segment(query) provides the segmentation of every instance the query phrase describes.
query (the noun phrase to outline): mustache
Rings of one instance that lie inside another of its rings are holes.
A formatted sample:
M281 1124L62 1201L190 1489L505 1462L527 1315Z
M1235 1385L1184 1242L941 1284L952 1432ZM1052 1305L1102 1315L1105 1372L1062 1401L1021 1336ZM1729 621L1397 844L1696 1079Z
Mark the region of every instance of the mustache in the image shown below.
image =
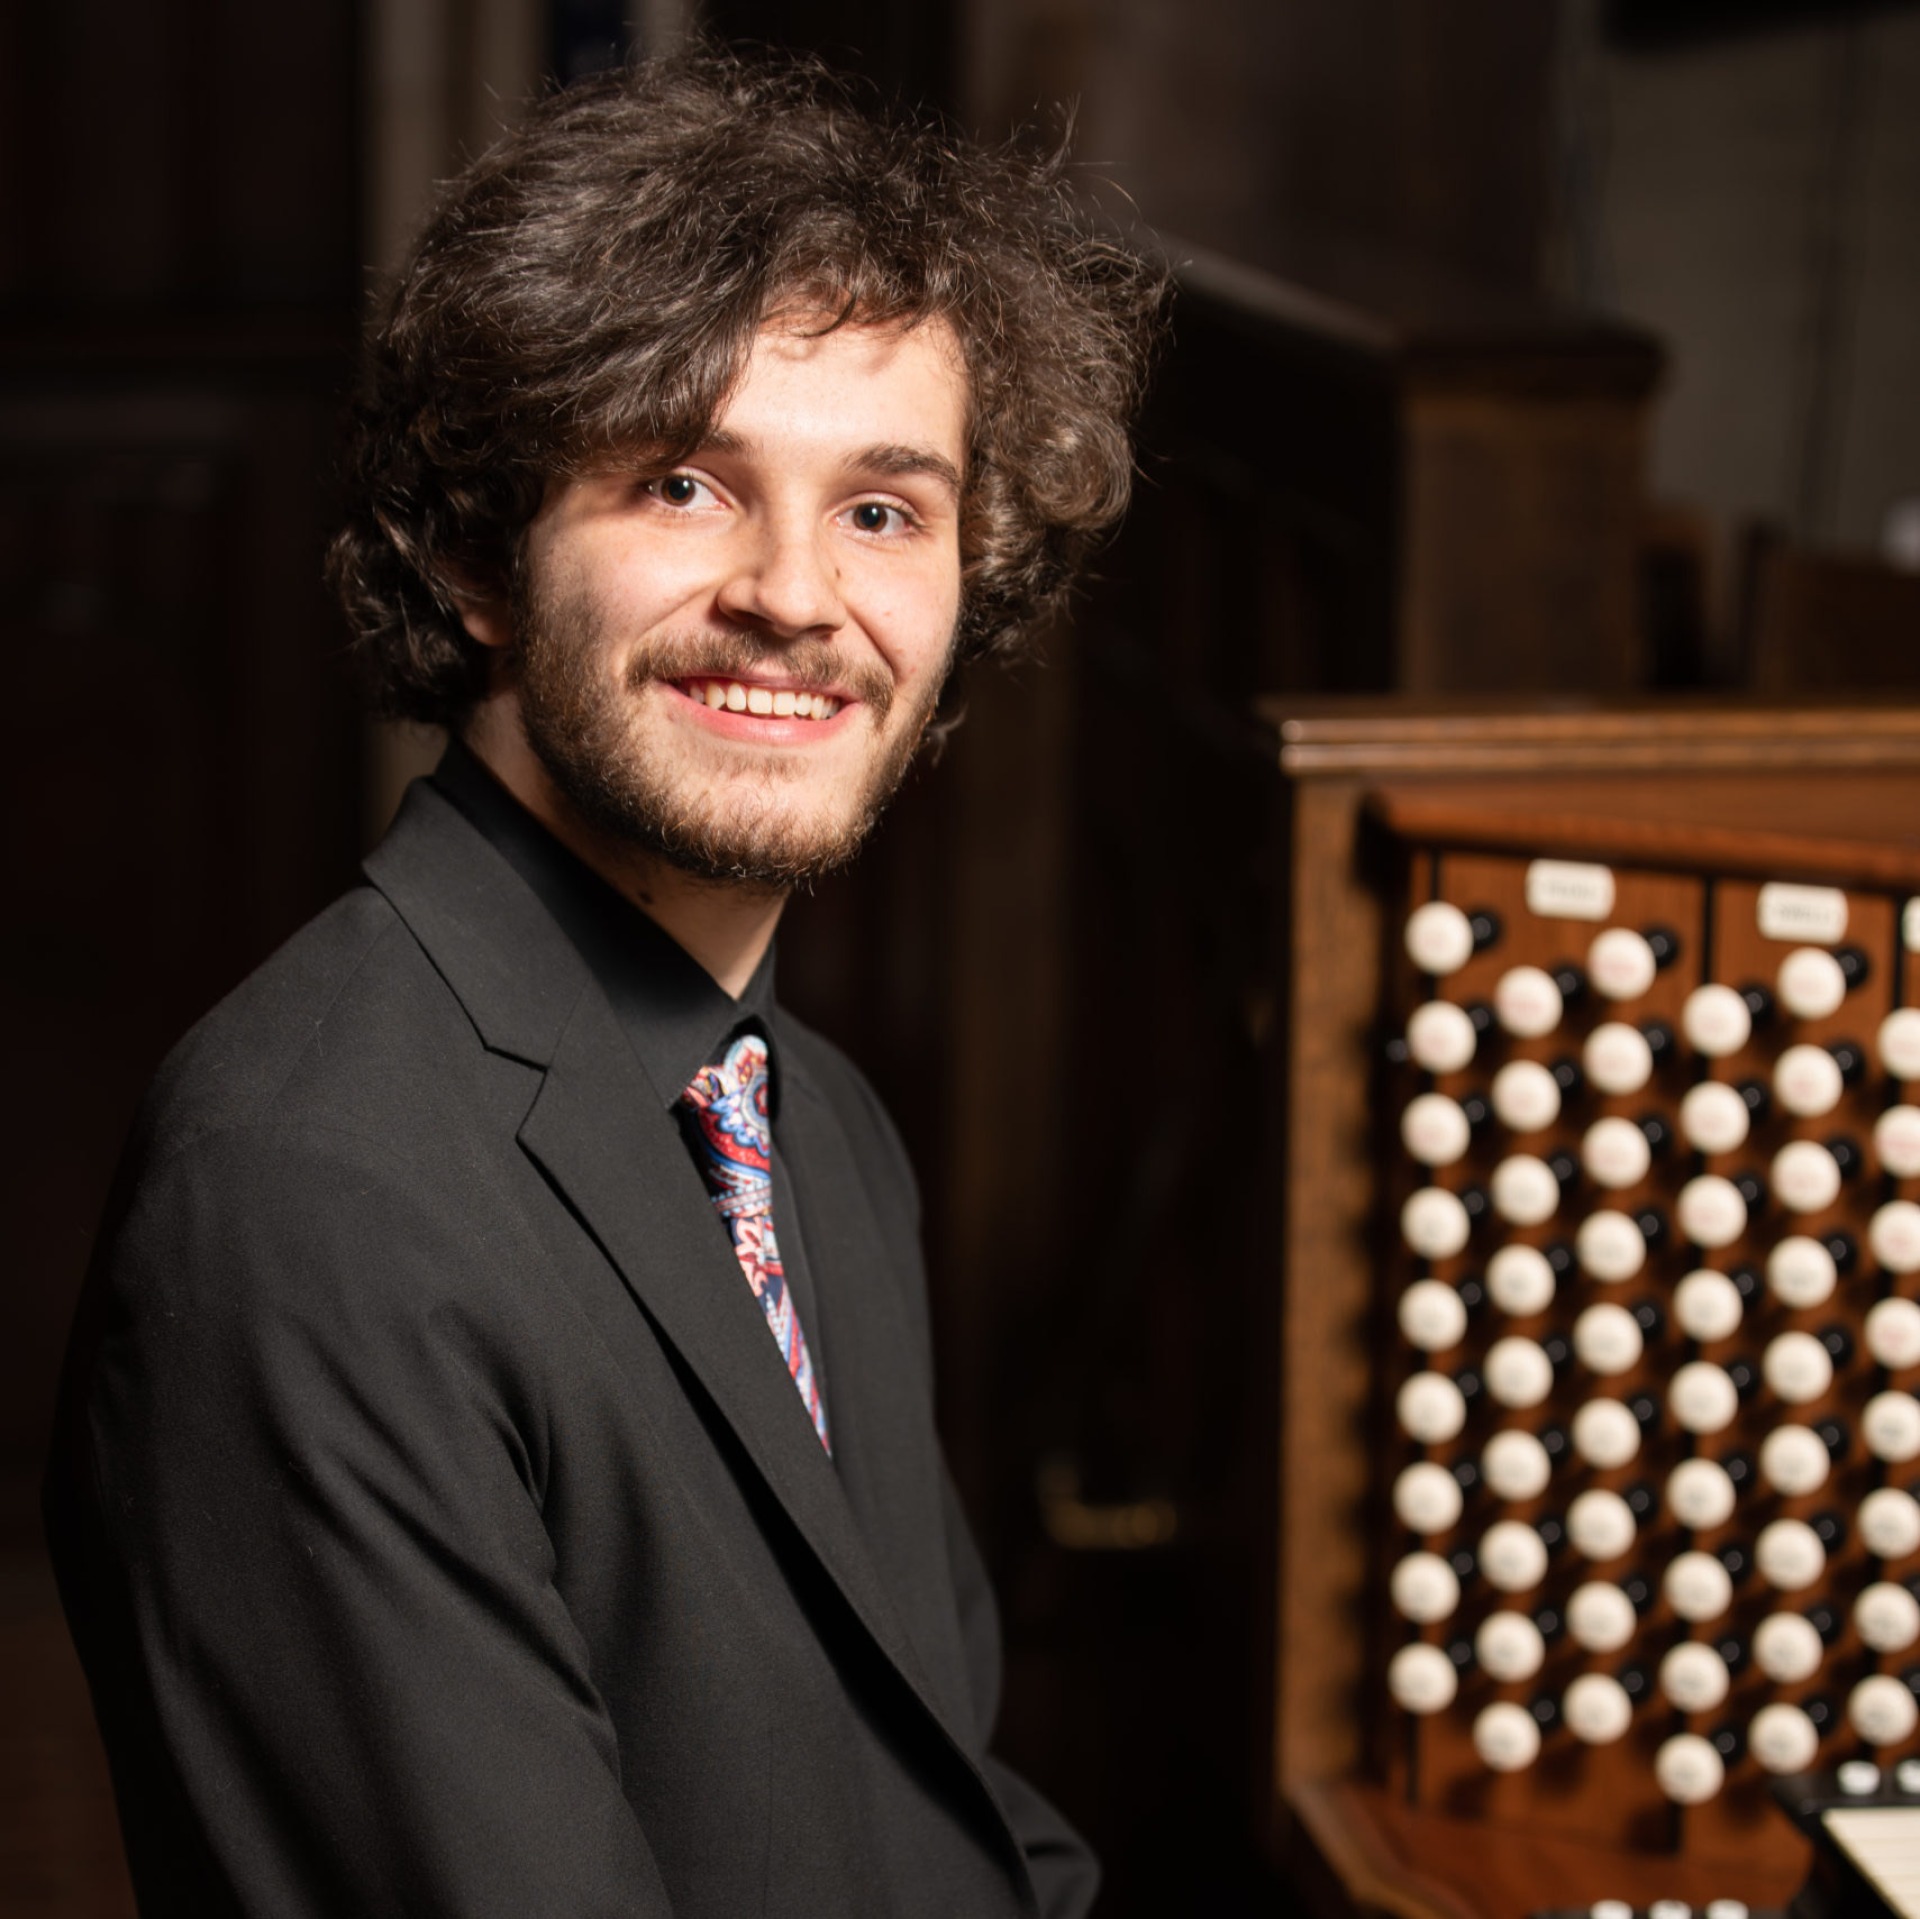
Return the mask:
M830 642L809 639L771 642L745 632L665 634L650 639L630 657L626 675L628 691L638 692L648 681L702 678L753 680L766 674L797 690L856 699L870 709L876 721L884 718L895 696L892 678L881 668L866 662L850 663Z

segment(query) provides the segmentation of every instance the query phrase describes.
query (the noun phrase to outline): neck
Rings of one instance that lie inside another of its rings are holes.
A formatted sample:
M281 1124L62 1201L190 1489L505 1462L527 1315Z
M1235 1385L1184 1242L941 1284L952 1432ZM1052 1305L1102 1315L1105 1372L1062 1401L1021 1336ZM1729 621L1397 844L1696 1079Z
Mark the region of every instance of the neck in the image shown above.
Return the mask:
M653 852L637 847L584 821L559 792L516 726L499 725L496 705L489 703L478 709L461 737L471 753L565 846L673 938L731 997L739 998L770 945L787 895L783 891L704 880L683 872Z

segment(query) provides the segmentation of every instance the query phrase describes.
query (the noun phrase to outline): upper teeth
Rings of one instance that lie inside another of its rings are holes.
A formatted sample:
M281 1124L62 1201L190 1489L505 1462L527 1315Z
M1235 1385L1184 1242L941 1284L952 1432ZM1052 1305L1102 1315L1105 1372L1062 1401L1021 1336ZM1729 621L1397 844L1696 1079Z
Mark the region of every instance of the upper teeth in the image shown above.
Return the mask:
M827 695L787 689L776 690L734 681L711 680L691 683L689 693L711 708L773 716L826 719L838 711L840 702Z

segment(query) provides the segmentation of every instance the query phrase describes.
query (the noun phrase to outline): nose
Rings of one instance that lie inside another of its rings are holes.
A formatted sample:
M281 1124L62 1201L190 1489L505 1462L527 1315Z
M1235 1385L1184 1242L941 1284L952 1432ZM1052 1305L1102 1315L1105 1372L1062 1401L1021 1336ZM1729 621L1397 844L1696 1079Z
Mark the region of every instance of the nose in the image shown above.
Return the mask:
M732 559L718 593L719 609L726 618L786 637L827 633L845 623L846 614L836 565L818 530L804 521L765 519L748 529Z

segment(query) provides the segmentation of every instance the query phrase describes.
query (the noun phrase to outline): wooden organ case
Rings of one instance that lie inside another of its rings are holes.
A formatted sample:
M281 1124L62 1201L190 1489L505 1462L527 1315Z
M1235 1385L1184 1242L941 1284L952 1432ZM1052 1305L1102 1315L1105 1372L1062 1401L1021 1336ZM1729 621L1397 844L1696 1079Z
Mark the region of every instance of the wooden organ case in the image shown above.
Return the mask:
M1275 1761L1281 1857L1316 1910L1505 1919L1605 1900L1784 1907L1808 1872L1805 1843L1770 1801L1771 1777L1920 1752L1920 710L1433 713L1359 704L1307 713L1277 708L1290 858L1283 914L1286 1064Z

